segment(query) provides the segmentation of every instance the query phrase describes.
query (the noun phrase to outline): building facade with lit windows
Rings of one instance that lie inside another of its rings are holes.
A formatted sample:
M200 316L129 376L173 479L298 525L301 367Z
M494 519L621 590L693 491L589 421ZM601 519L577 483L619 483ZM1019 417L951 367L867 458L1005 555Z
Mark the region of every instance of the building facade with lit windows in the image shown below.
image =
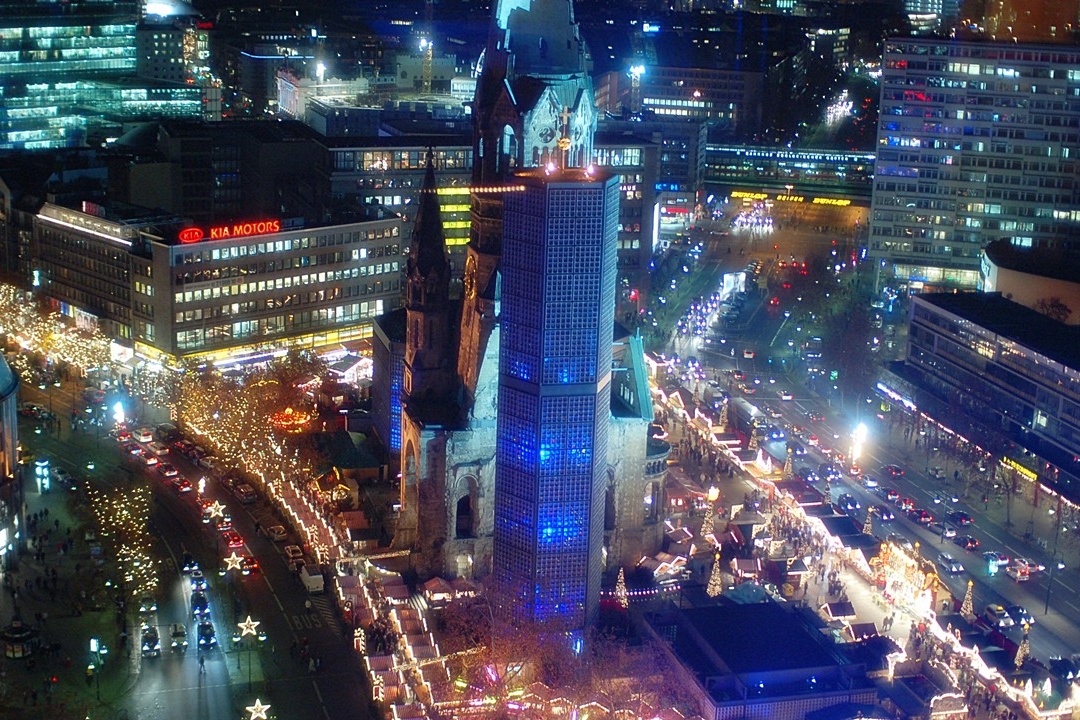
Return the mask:
M878 137L870 221L869 252L882 271L915 288L976 288L982 249L990 241L1006 238L1020 247L1071 246L1080 228L1080 197L1077 193L1078 155L1080 151L1080 50L1064 46L1044 46L908 38L888 40L884 52Z
M995 293L925 293L912 297L909 321L909 348L902 375L954 415L962 415L981 429L982 437L969 438L1011 457L1005 448L1010 442L1031 454L1024 462L1031 476L1077 503L1080 499L1080 327L1059 322ZM926 404L915 397L920 409Z
M565 622L568 629L581 629L594 618L599 606L610 411L619 183L617 177L580 168L525 171L513 177L524 185L524 191L506 195L502 261L502 292L496 462L494 560L494 578L515 598L517 611L527 620Z
M0 149L43 149L81 146L94 136L113 134L123 121L154 117L202 117L204 107L202 90L198 87L136 78L136 29L139 16L139 3L104 0L80 0L68 3L53 2L29 3L18 0L5 0L0 3L0 122Z
M35 221L34 281L42 294L78 324L96 325L117 343L144 358L170 360L190 356L232 358L272 346L319 347L370 336L373 317L399 306L402 253L400 218L387 214L343 218L321 224L307 223L301 218L272 218L196 224L173 215L157 216L137 208L86 203L76 208L45 204Z

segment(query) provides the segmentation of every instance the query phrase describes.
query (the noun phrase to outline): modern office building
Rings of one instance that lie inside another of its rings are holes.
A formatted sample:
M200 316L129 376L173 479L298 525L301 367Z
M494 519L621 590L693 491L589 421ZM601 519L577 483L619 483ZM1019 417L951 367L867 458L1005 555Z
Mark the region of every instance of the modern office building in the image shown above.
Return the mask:
M373 318L400 305L402 251L400 217L386 215L333 217L322 223L308 222L302 217L267 217L199 223L122 204L83 202L74 207L45 203L34 222L34 284L58 311L80 324L95 325L129 352L142 358L170 361L189 355L221 360L281 346L317 348L370 336Z
M199 86L136 78L137 53L136 32L141 4L129 1L93 0L30 3L22 0L2 0L0 8L0 149L42 149L85 145L88 137L116 133L123 122L154 117L204 117L203 89Z
M558 622L575 631L584 627L598 612L611 392L611 330L614 320L618 194L618 178L581 168L527 170L513 177L525 190L507 195L504 218L499 388L495 500L494 578L516 602L514 610L522 619Z
M983 253L979 290L986 292L999 292L1008 300L1043 313L1069 325L1080 325L1080 256L1063 252L1059 249L1018 248L1004 239L988 244Z
M1036 42L1072 43L1080 18L1080 8L1077 3L1058 0L988 0L983 5L982 25L989 36L1001 41Z
M871 210L869 251L884 276L892 275L913 288L975 288L982 249L988 242L1005 237L1020 247L1071 246L1080 235L1080 198L1077 181L1080 146L1080 49L1062 46L1043 46L907 38L887 40L884 54L877 153Z
M1074 503L1080 501L1080 381L1080 327L1065 324L1004 298L1000 293L927 293L911 297L910 340L903 376L950 412L949 423L960 430L962 422L973 423L973 430L962 429L966 436L1003 457L1019 472L1068 496ZM910 398L920 408L923 404L918 396Z

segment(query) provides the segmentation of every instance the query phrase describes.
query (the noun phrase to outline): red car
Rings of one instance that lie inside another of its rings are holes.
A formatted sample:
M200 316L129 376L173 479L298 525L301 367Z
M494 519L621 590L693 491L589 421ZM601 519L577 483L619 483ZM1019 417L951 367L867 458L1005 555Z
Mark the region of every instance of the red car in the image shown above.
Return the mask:
M241 573L246 576L259 571L260 567L257 559L251 556L244 556L241 565Z
M898 506L901 511L905 512L909 512L915 509L915 503L913 499L907 497L903 497L896 501Z
M223 533L222 536L229 548L239 548L244 546L244 539L235 530L230 530Z

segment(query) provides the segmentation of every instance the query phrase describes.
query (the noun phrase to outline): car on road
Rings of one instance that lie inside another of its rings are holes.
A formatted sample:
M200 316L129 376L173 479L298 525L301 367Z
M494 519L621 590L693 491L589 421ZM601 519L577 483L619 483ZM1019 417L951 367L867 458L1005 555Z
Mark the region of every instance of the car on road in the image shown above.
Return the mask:
M853 515L861 506L857 500L849 493L841 493L837 499L836 504L840 509L843 512L848 515Z
M207 620L198 624L197 632L198 642L198 646L200 650L211 650L217 646L217 639L213 624Z
M881 475L895 479L904 476L905 472L900 466L893 464L882 466L881 471Z
M303 550L297 545L289 545L284 546L283 551L287 559L291 561L300 560L303 558Z
M278 542L283 541L288 538L288 533L285 527L281 525L277 525L266 528L266 535L272 540Z
M159 464L159 458L151 452L146 450L140 450L138 456L147 467Z
M230 530L222 533L222 536L229 548L239 548L244 546L244 540L242 536L234 530Z
M185 653L188 646L187 633L186 625L178 623L174 623L169 626L169 630L171 649L174 652Z
M171 484L174 491L179 495L193 491L193 487L190 481L184 478L177 477L173 479Z
M1010 559L1008 555L1002 552L996 551L986 551L981 555L988 565L993 562L997 567L1002 567L1006 566L1010 563Z
M883 488L879 491L884 498L889 502L895 502L900 499L900 495L899 491L891 487L886 487L888 488Z
M819 412L814 411L810 411L806 413L807 418L812 422L822 422L825 418L823 414Z
M903 512L912 512L915 508L915 502L912 498L906 497L896 499L896 503L899 509Z
M1018 583L1030 580L1031 573L1026 566L1020 565L1014 562L1006 568L1006 575Z
M988 623L993 627L1001 629L1011 627L1015 625L1015 621L1009 614L1003 606L999 604L989 604L984 610L983 616Z
M199 564L194 558L192 554L184 551L181 562L181 572L184 574L189 574L195 570L199 569Z
M1024 557L1019 557L1014 560L1014 565L1025 568L1028 572L1033 573L1046 570L1045 566Z
M142 451L141 447L137 443L132 440L130 440L120 444L120 449L125 452L131 455L139 455Z
M957 537L957 529L948 523L938 521L929 524L927 529L946 539L951 539Z
M964 566L949 553L939 553L936 561L939 566L949 574L959 574L964 572Z
M928 525L934 521L933 515L927 510L919 508L916 508L909 511L908 516L909 519L918 524Z
M1024 606L1015 604L1005 607L1006 611L1016 624L1021 625L1032 625L1036 623L1035 619L1027 610Z
M966 512L960 511L950 511L947 516L951 521L960 526L966 526L973 523L973 519L971 515Z
M19 414L25 417L39 417L45 410L45 408L30 402L24 402L19 406L18 413Z
M876 504L871 507L871 512L877 515L881 522L891 522L895 520L895 516L891 509L887 506L882 504Z
M148 615L157 612L157 602L153 595L149 594L145 594L139 597L139 614Z
M755 359L756 355L755 351L750 349L744 349L742 354L744 359Z
M169 463L162 462L158 464L157 470L163 477L170 478L178 476L179 472L175 466Z
M234 529L231 516L227 514L222 515L213 519L212 522L216 530L223 533Z
M978 549L980 545L980 541L975 537L968 535L960 535L952 539L954 543L968 551L974 551Z
M794 399L794 395L791 391L787 390L779 390L778 393L778 397L783 401L790 401Z
M137 441L141 443L148 443L153 441L153 432L150 428L144 427L138 429L134 432L134 436Z
M192 593L191 602L192 614L196 619L209 616L209 601L205 592L200 591Z
M141 633L141 651L143 657L156 657L160 655L161 649L159 634L155 626L151 625L143 625Z
M242 557L241 566L241 573L246 576L257 572L261 569L258 561L255 557L248 555Z
M190 582L192 590L197 592L206 590L208 585L207 579L202 571L196 567L190 573Z

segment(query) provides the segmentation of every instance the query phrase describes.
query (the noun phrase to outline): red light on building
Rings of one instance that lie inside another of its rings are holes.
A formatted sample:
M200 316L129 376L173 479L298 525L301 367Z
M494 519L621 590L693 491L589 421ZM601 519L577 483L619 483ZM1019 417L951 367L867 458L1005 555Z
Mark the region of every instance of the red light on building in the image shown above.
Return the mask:
M629 299L634 302L638 301L639 297L639 291L636 289L631 289L629 295Z
M185 244L197 242L205 237L202 229L197 227L189 227L179 231L178 238L180 242Z

